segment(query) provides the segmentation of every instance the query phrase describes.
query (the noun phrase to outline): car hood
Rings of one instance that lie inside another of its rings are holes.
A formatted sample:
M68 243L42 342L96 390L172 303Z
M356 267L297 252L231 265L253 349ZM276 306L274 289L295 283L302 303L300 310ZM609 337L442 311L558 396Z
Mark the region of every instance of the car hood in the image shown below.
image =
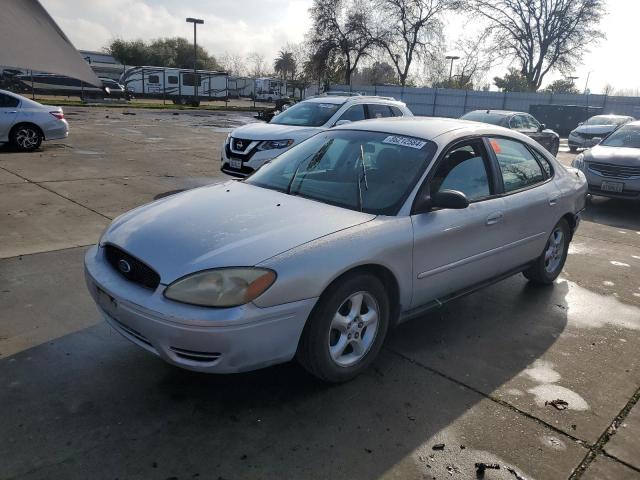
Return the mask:
M640 149L616 147L609 147L599 145L585 152L585 161L590 162L608 163L613 165L624 166L631 166L640 167Z
M235 181L198 188L171 196L135 209L116 219L111 225L101 240L101 244L108 243L115 245L147 264L158 272L164 285L188 274L205 269L233 266L253 266L271 257L321 237L375 219L374 215L349 210Z
M574 129L572 133L576 133L592 135L596 135L600 134L605 135L610 133L618 127L611 125L583 125Z
M305 127L286 125L282 125L267 123L252 123L239 127L231 133L231 137L252 140L271 140L292 139L296 140L305 139L324 130L324 127Z

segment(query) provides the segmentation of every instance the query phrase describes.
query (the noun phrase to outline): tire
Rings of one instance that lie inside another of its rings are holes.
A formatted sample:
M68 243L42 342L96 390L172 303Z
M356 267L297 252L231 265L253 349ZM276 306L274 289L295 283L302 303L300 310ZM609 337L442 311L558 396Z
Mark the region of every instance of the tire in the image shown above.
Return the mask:
M561 219L552 231L543 251L533 265L523 272L524 275L530 282L542 285L552 285L561 272L566 261L571 234L569 226L565 219Z
M304 330L298 347L297 360L310 373L325 382L338 383L350 380L368 368L379 352L384 342L389 325L390 309L389 300L382 282L375 276L364 273L360 273L347 276L329 287L321 297L309 318Z
M570 146L569 148L571 153L577 153L578 148L576 147Z
M41 131L37 126L30 124L21 124L13 128L10 135L10 140L12 144L17 150L25 152L33 151L40 147L43 140L43 135Z
M559 150L559 140L555 140L551 148L551 152L554 157L557 157Z

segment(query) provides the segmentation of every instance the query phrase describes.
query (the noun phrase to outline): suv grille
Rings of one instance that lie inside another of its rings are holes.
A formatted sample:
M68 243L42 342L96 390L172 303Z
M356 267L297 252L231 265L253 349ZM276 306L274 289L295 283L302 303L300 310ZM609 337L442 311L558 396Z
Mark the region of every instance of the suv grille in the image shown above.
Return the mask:
M147 288L155 290L159 284L160 280L160 276L152 269L142 262L128 254L119 248L112 245L105 245L105 253L107 260L112 266L117 271L128 280L141 285Z
M640 177L640 167L630 166L622 166L600 163L588 163L588 168L592 171L602 176L616 178L623 178L627 179L629 178Z

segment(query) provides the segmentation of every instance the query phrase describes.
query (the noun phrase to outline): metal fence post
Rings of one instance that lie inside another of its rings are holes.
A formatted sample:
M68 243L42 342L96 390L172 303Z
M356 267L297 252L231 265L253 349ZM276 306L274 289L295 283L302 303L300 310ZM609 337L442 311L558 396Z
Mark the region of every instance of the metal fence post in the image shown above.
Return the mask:
M229 85L228 84L229 80L228 73L225 77L225 108L227 108L228 104L229 93L228 88Z
M166 105L166 68L163 68L163 72L162 70L163 76L163 105Z
M257 85L257 81L254 77L253 82L253 106L255 109L256 105L256 101Z
M432 113L432 117L435 117L436 108L437 100L438 88L436 87L434 91L433 104Z
M507 91L503 92L503 102L502 109L504 110L506 109L507 97Z
M463 106L463 116L466 112L467 103L468 93L468 89L465 89L464 103Z

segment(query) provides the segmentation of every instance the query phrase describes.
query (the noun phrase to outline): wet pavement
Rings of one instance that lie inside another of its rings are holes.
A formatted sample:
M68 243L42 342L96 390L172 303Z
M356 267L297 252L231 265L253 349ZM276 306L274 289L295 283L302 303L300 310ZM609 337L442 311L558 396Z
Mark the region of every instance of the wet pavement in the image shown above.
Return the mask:
M253 120L249 114L186 113L68 108L72 134L66 141L49 143L33 154L19 154L0 148L0 403L0 479L249 479L323 478L474 479L478 461L501 466L484 472L485 479L640 479L640 297L640 204L593 198L574 242L562 277L553 288L534 288L518 275L403 325L393 331L381 357L368 372L349 384L329 387L316 382L293 363L241 375L211 376L183 371L162 363L114 333L100 318L84 287L82 257L112 218L133 207L171 192L227 179L219 173L219 148L229 128ZM559 159L568 164L573 156L563 150Z

